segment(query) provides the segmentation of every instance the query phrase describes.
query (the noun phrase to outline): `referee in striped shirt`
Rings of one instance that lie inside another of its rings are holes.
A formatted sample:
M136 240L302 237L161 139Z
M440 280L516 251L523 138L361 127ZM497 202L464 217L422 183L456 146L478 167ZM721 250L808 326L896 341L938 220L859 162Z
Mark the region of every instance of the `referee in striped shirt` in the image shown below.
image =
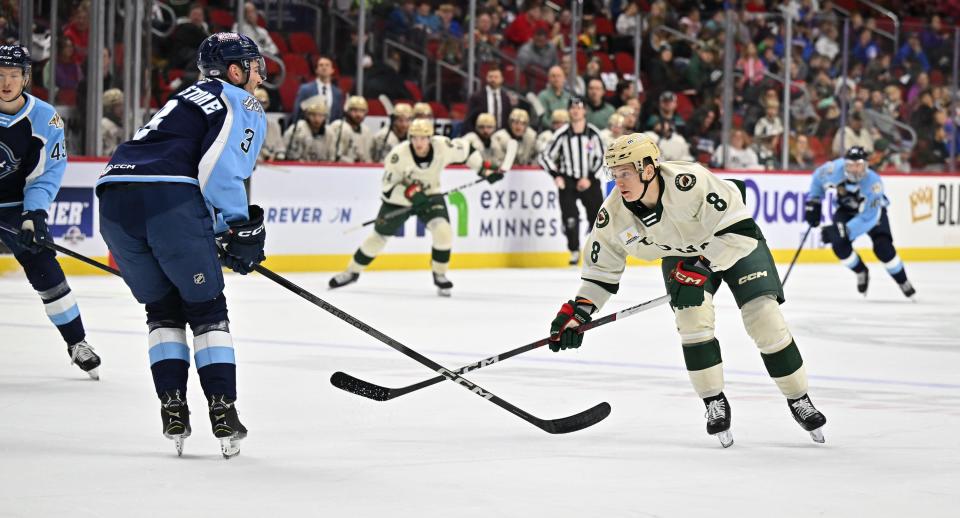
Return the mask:
M587 122L584 101L581 97L573 96L568 103L570 122L556 130L552 139L539 157L539 165L552 176L557 187L561 216L570 254L570 265L576 265L580 259L579 211L575 202L579 199L585 210L588 222L588 233L591 229L603 202L602 186L599 178L603 163L604 150L599 130Z

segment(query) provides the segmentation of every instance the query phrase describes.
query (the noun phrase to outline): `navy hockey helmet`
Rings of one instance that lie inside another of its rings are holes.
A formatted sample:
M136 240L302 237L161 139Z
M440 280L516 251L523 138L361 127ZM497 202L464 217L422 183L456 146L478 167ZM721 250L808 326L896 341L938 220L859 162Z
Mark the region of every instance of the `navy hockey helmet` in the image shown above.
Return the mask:
M845 153L845 159L844 170L846 177L854 181L858 181L864 177L866 173L868 160L869 156L865 149L860 146L853 146Z
M230 64L237 64L249 75L251 63L255 61L259 63L259 72L262 78L266 79L266 69L264 60L256 43L249 37L241 34L224 32L211 35L202 42L198 50L197 66L205 77L227 80L227 71Z
M0 45L0 68L19 68L24 76L22 89L11 100L3 99L4 102L10 102L19 97L29 82L31 73L32 62L27 48L19 45Z

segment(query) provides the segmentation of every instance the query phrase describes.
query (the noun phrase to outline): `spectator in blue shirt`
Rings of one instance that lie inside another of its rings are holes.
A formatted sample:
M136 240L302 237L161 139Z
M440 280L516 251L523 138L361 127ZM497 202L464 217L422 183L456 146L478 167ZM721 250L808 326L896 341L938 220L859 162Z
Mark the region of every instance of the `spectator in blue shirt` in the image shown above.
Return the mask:
M864 29L860 34L859 40L853 50L853 54L856 59L865 64L866 64L876 58L879 53L879 48L873 40L871 31L868 29Z
M894 64L909 66L914 73L917 66L924 72L929 72L930 68L929 62L921 44L919 36L914 32L908 37L908 41L899 50L894 60Z

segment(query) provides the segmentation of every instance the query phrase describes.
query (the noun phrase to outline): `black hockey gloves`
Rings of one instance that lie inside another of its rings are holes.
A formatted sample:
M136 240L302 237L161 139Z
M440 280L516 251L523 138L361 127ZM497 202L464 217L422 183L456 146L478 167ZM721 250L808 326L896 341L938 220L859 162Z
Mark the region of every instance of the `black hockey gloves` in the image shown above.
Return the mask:
M49 243L52 241L46 224L47 214L45 210L30 210L22 213L21 218L21 229L19 237L19 243L33 253L39 253L44 247L44 243Z
M805 207L805 212L804 217L809 226L814 228L820 225L822 214L822 204L821 200L807 200Z
M592 313L596 310L596 306L588 299L579 299L575 301L571 300L564 304L551 323L549 348L554 352L570 348L579 348L583 340L583 335L576 329L581 325L590 322Z
M244 275L253 271L253 267L265 260L264 250L265 240L265 229L263 221L263 211L258 205L250 205L248 209L249 215L248 221L230 226L230 230L220 236L220 243L222 251L220 258L223 265L238 273Z
M671 305L676 309L700 306L704 300L704 290L711 271L698 257L689 257L678 262L670 273L668 281L668 289L671 299Z
M840 222L827 226L822 229L822 241L826 243L838 243L849 240L848 230L845 224L841 222Z
M414 182L405 188L404 195L411 203L411 212L418 216L425 216L430 207L430 198L424 193L422 184L418 182Z
M504 175L503 171L501 171L500 166L489 161L484 161L480 169L477 174L491 184L495 183L503 179Z

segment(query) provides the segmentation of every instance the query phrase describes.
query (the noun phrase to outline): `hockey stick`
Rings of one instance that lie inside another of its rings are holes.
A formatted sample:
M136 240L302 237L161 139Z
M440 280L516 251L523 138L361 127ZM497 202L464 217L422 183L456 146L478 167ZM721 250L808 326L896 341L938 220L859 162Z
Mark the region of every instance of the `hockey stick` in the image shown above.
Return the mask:
M608 403L603 402L589 409L574 415L558 419L545 420L532 415L473 383L386 335L347 313L330 304L285 278L262 266L256 265L254 270L284 287L308 301L421 364L440 374L442 379L448 379L545 431L552 434L561 434L573 432L589 427L601 421L609 415L611 408Z
M42 243L42 245L48 248L64 254L80 261L109 273L120 276L120 272L113 268L88 257L56 244L52 241ZM16 235L20 235L20 232L9 226L6 223L0 222L0 230Z
M808 228L804 235L798 248L795 254L781 283L781 288L785 285L793 268L796 263L803 248L807 238L813 227L808 225Z
M377 401L387 401L441 382L448 378L444 376L439 376L400 388L387 388L364 381L345 373L338 371L331 376L331 383L338 388ZM578 332L582 333L592 329L666 303L670 298L667 294L660 297L622 310L602 317L581 326ZM465 366L457 370L454 374L464 374L524 353L540 347L549 343L549 338L544 338L504 353L499 354Z
M361 224L350 228L344 231L344 234L348 234L356 231L375 223L381 219L385 221L407 214L411 211L411 207L402 207L389 212L382 217L384 218L374 218L364 222ZM450 190L431 196L431 198L441 197L445 197L451 194L473 186L482 182L486 181L486 178L478 178L478 179Z

